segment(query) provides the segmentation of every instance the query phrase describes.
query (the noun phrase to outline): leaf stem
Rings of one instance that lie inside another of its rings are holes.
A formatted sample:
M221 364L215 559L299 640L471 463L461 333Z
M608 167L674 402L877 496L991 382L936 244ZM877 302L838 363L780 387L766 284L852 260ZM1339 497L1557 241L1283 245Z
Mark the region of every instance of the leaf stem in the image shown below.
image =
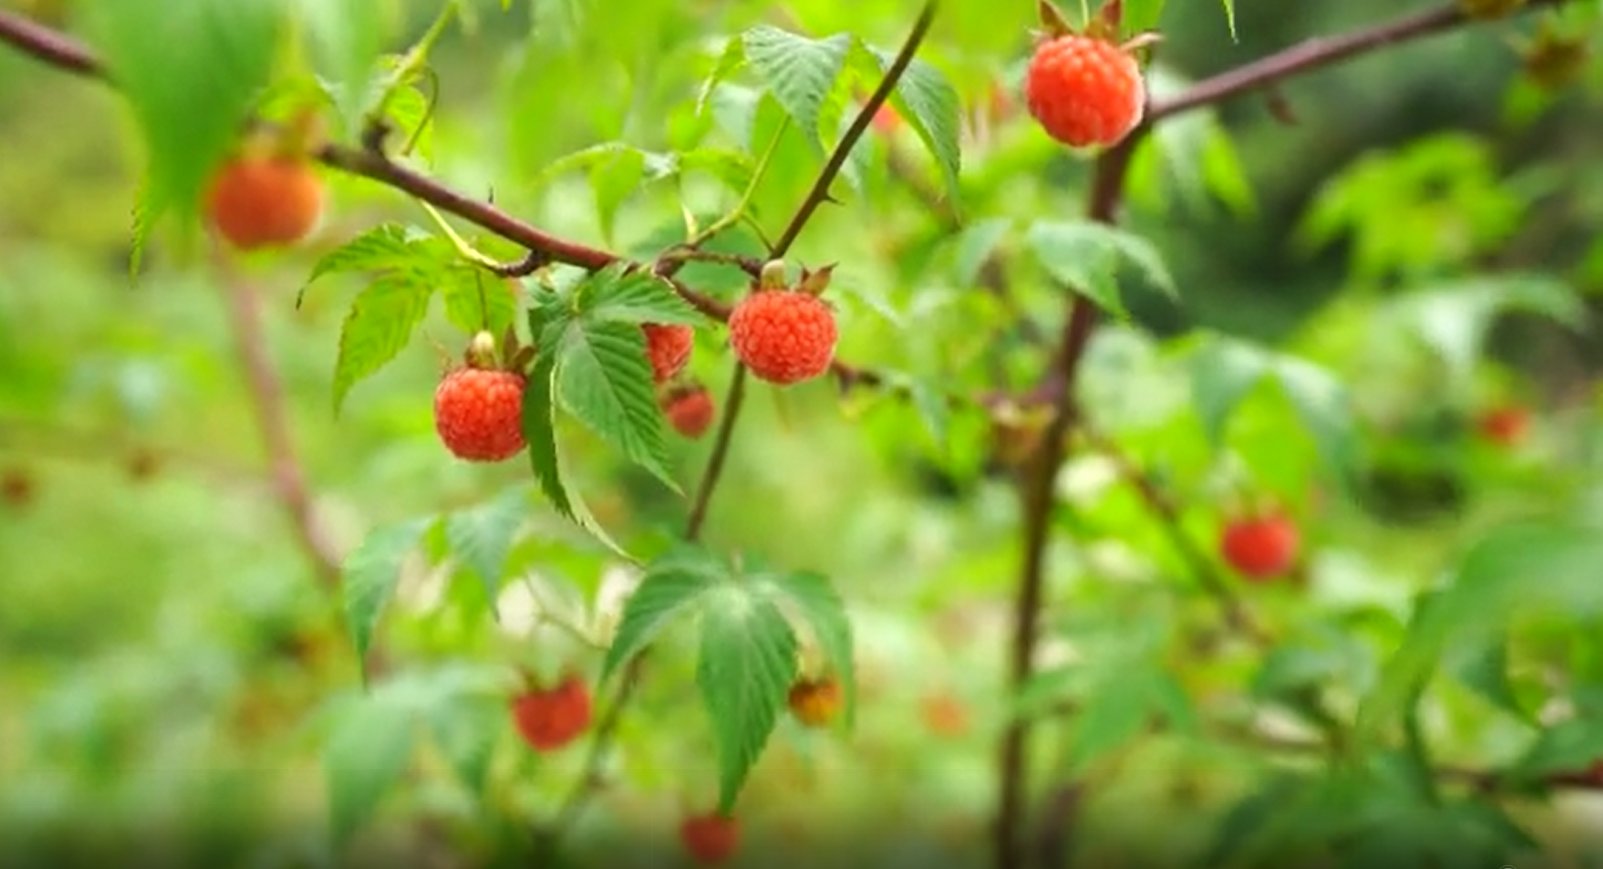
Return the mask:
M755 167L750 181L732 210L696 234L686 243L686 247L693 249L698 248L708 240L738 223L744 218L758 186L766 174L774 154L789 124L789 117L782 120Z

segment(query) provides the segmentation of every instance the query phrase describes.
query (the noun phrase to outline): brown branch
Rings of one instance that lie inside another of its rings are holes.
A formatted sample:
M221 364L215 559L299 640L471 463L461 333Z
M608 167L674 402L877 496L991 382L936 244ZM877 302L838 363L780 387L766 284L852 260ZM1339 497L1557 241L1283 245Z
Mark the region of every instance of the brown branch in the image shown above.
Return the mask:
M341 580L341 559L326 530L317 519L304 474L295 452L284 401L282 385L267 346L260 299L253 284L232 272L219 253L217 260L218 271L224 278L222 287L229 318L250 398L270 465L272 483L278 502L291 523L301 546L323 584L332 591L338 588Z
M1149 107L1145 123L1150 125L1170 116L1223 101L1239 95L1268 87L1282 80L1333 64L1373 50L1433 35L1477 21L1464 14L1459 3L1450 3L1438 8L1405 16L1389 22L1334 37L1315 37L1255 61L1193 84L1173 97L1153 101ZM1562 5L1569 0L1530 0L1525 9Z
M37 59L63 70L90 77L99 77L105 74L103 66L88 48L64 34L30 20L17 13L0 10L0 40Z
M725 402L725 407L709 460L697 489L694 504L688 519L685 538L691 542L700 538L709 507L711 498L721 478L738 415L743 403L748 369L737 361Z

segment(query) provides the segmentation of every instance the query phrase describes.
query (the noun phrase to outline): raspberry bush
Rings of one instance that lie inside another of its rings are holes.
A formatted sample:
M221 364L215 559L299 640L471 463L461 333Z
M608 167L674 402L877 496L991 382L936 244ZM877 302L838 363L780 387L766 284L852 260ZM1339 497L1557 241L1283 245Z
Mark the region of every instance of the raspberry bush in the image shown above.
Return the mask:
M1583 145L1599 121L1599 0L1300 3L1277 7L1139 2L782 3L33 0L0 10L0 141L0 652L0 836L22 864L114 863L150 853L199 864L970 866L1585 866L1603 854L1591 793L1603 790L1603 401L1591 315L1603 280L1597 165Z

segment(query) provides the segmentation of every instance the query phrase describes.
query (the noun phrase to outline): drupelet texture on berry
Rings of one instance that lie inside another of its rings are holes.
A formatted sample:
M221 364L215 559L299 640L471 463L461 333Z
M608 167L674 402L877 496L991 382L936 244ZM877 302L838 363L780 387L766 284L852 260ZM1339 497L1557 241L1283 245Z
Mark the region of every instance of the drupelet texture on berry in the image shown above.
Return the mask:
M500 461L516 455L525 445L522 429L522 405L526 382L524 377L515 372L465 367L451 372L441 382L436 391L434 404L436 429L443 443L456 456L468 461L487 462Z
M572 742L589 726L592 714L592 701L586 684L576 677L568 677L555 688L547 690L531 690L512 698L510 709L517 731L528 745L538 751L554 751Z
M701 437L709 428L715 416L715 407L711 395L703 386L693 386L672 390L662 397L660 405L671 426L682 436L693 439Z
M782 385L808 380L823 374L830 367L838 335L833 312L828 305L810 293L791 290L761 290L745 297L735 308L729 320L730 339L737 357L760 379Z
M1024 93L1031 113L1051 137L1072 147L1109 146L1119 142L1138 125L1144 112L1146 93L1139 66L1129 52L1111 42L1086 36L1064 35L1041 43L1028 67Z
M231 159L223 164L212 179L206 193L206 211L209 221L226 240L236 248L247 250L294 243L308 234L316 224L322 209L322 184L312 167L305 159L275 155L246 154Z
M693 347L694 331L689 325L675 325L643 324L642 328L646 338L648 358L652 367L654 381L659 384L667 381L682 370L687 363Z

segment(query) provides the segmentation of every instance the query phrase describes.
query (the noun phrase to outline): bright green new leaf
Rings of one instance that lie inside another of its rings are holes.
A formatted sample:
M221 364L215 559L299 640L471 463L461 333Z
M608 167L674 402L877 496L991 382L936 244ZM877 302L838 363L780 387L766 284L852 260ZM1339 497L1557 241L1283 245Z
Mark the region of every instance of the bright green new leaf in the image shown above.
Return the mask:
M502 496L477 507L449 514L445 523L445 531L452 553L478 577L485 587L488 601L494 606L505 566L516 533L528 512L523 489L512 489Z
M335 96L335 102L348 132L359 129L363 115L368 109L372 78L379 59L394 35L399 10L393 0L302 0L299 4L303 21L312 37L311 41L318 70Z
M405 227L392 223L383 223L322 256L314 266L301 291L303 295L307 286L329 274L351 272L378 272L407 266L415 255L411 247L412 238Z
M665 281L645 271L620 272L615 268L598 273L578 289L580 311L585 320L596 323L642 324L646 323L699 325L704 322L704 317L669 287Z
M417 733L411 710L386 691L356 698L341 713L325 749L324 766L333 831L336 841L345 841L371 816L383 798L398 782L413 754Z
M719 57L712 71L704 81L699 91L695 111L699 114L704 111L711 97L717 88L745 64L744 37L737 36L729 39Z
M86 33L130 107L143 139L148 163L152 214L174 209L184 221L195 215L210 174L235 144L256 95L267 84L283 22L283 6L272 0L188 0L178 4L163 0L95 0L81 5Z
M815 573L800 572L767 574L762 579L772 590L777 603L794 607L811 630L833 674L839 681L843 689L845 719L849 727L855 716L856 685L852 627L842 599L826 577Z
M383 609L393 594L404 561L417 545L425 531L434 520L430 518L422 518L374 529L359 547L347 557L342 569L341 591L346 622L359 659L365 659L374 631Z
M743 783L766 743L796 675L797 642L792 629L773 602L737 584L727 584L709 592L703 600L697 681L713 726L720 772L718 811L730 813Z
M747 30L741 37L744 54L751 67L810 142L819 141L819 114L823 103L841 72L852 41L848 35L840 34L824 39L815 40L764 25Z
M517 312L517 297L504 279L495 276L478 267L463 263L449 266L438 271L436 277L448 319L457 327L470 334L484 329L499 337L512 322Z
M646 176L646 155L637 149L626 149L614 152L592 166L589 172L589 179L596 201L598 217L603 238L611 243L616 216L623 203L640 187Z
M1165 4L1165 0L1124 0L1122 22L1125 34L1133 34L1157 29Z
M1222 0L1222 4L1226 17L1228 26L1232 41L1236 41L1238 37L1236 26L1236 20L1234 0Z
M657 405L643 331L633 324L582 319L572 320L562 334L556 370L557 393L563 408L675 491L679 489L667 467L667 452L662 430L661 413Z
M380 275L356 297L342 327L333 383L333 409L338 414L349 391L360 380L376 372L405 348L413 332L426 314L433 286L426 276L410 272L399 271Z
M730 578L727 567L701 549L674 552L651 565L626 603L622 618L603 665L602 680L607 679L643 649L677 618L693 614L703 594Z

